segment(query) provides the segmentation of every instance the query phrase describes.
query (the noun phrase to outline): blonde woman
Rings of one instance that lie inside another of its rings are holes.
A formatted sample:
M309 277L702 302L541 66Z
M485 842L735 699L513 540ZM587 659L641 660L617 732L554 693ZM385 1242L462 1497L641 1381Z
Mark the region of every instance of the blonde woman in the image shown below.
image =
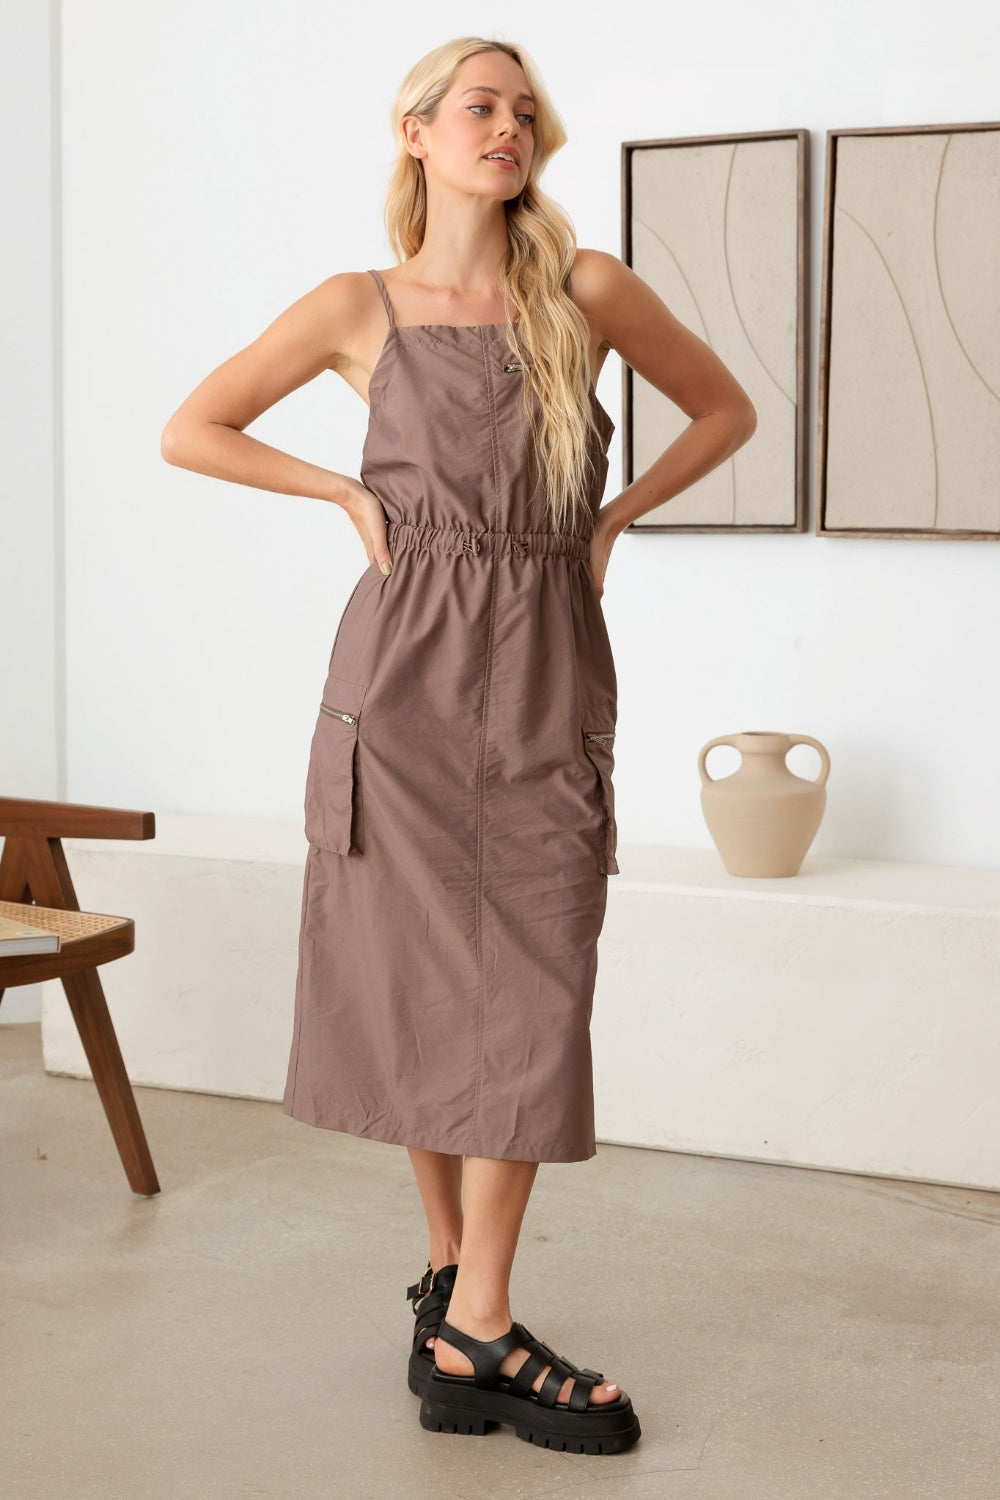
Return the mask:
M567 135L523 47L474 36L440 45L411 68L395 99L392 121L399 154L385 204L393 267L332 274L211 375L181 404L162 436L167 462L269 491L316 497L344 508L369 558L336 630L311 746L305 792L305 866L293 1035L283 1109L298 1121L408 1148L429 1230L428 1270L407 1292L417 1314L408 1373L425 1429L478 1435L505 1422L524 1440L573 1452L610 1453L630 1448L641 1432L629 1395L599 1371L572 1364L512 1318L508 1285L519 1232L539 1163L584 1161L595 1155L590 1019L608 876L617 872L613 779L618 687L601 601L612 544L625 527L727 459L754 433L756 415L747 394L714 354L614 255L577 248L571 221L538 185L542 170ZM245 428L282 397L329 369L340 375L371 408L359 479L306 463L246 435ZM613 425L593 386L611 349L687 413L691 424L647 471L602 507Z

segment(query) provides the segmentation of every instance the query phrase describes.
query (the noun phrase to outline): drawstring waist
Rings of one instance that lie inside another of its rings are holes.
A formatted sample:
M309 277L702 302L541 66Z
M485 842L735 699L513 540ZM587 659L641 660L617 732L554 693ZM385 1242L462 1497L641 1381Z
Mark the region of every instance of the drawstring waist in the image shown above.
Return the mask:
M579 560L590 560L590 540L576 534L564 535L541 531L518 532L500 529L437 527L400 521L390 521L387 527L387 541L391 554L399 547L427 549L447 555L470 556L485 554L495 557L544 556L552 555L565 556Z

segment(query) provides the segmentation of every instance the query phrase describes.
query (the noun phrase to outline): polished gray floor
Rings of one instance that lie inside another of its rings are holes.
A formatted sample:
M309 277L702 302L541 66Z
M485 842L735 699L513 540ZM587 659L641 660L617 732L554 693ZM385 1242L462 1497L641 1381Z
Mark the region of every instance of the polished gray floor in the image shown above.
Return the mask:
M130 1193L91 1082L44 1075L38 1023L0 1027L0 1374L0 1489L6 1500L369 1500L552 1496L564 1500L897 1500L998 1500L1000 1475L1000 1194L604 1145L589 1163L542 1166L527 1211L512 1282L513 1314L560 1353L621 1383L644 1425L641 1441L625 1455L591 1457L536 1450L502 1427L481 1438L423 1432L404 1376L412 1317L404 1290L426 1264L425 1225L405 1150L302 1126L272 1104L144 1088L136 1091L163 1192L150 1200Z

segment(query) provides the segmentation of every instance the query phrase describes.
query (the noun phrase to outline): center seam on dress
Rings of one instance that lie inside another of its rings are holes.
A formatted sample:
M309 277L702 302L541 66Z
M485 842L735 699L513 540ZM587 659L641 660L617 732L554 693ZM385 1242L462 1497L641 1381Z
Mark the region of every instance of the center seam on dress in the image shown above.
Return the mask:
M477 1024L476 1074L475 1078L471 1129L474 1136L478 1126L478 1113L485 1060L485 1027L488 984L483 939L483 857L485 837L485 766L494 644L497 569L492 558L490 605L484 678L482 726L477 777L477 818L476 931L477 962L480 972L479 1005ZM486 388L495 498L494 529L498 529L501 513L501 481L495 398L490 366L490 354L484 330L480 330Z

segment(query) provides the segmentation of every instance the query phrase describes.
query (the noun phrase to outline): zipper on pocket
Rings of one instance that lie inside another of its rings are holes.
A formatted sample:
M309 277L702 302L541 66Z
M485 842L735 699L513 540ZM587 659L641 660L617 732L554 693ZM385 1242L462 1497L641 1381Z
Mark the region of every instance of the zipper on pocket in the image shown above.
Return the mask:
M337 710L322 702L320 706L321 711L338 718L349 724L353 724L357 722L356 716L348 712Z
M608 740L614 738L614 732L585 732L585 738L589 739Z

